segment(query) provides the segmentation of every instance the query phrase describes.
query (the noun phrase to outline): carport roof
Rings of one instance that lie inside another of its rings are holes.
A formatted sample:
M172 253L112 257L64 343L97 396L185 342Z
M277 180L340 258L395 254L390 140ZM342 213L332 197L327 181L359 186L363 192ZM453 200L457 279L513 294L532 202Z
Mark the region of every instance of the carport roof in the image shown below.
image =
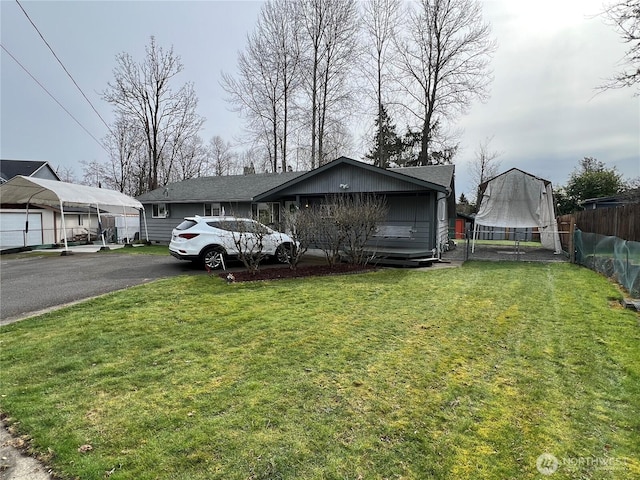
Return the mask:
M65 206L79 207L88 205L99 206L101 210L117 212L122 212L122 208L131 208L140 210L144 207L138 200L113 190L98 188L39 178L21 176L17 176L0 186L0 201L5 204L27 204L51 206L58 206L62 203Z

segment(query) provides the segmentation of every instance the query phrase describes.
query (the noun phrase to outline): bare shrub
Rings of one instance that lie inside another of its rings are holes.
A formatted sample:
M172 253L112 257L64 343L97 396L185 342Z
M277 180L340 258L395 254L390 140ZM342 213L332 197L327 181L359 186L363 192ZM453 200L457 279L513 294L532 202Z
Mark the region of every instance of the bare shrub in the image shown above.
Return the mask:
M315 206L308 210L311 217L310 221L314 226L315 234L313 238L314 244L324 252L327 263L331 266L338 262L344 256L349 263L360 264L366 264L369 260L366 249L367 243L376 230L379 224L386 218L388 210L384 198L374 194L358 193L356 194L339 194L327 196L323 205Z
M369 259L366 248L368 241L376 231L379 224L386 218L388 211L384 198L369 193L360 193L353 195L338 195L335 202L337 206L336 213L337 222L342 231L343 242L342 249L349 263L365 265Z
M313 243L316 236L316 226L314 213L308 209L298 210L286 213L284 218L285 228L288 234L292 238L293 242L290 248L288 258L288 262L291 269L296 269L302 257L308 250Z
M265 237L269 232L263 225L250 219L239 218L235 218L224 223L225 228L231 232L234 244L237 251L237 256L242 262L248 271L254 273L259 269L260 264L266 256L264 253L264 241Z

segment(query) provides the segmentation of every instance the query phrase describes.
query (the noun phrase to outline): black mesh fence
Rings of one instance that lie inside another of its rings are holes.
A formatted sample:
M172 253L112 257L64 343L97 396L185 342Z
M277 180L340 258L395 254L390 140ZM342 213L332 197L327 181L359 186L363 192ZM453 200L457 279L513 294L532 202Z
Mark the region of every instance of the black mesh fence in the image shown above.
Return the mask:
M575 230L575 262L603 274L619 283L634 297L640 296L640 242L623 240L617 237L584 232Z

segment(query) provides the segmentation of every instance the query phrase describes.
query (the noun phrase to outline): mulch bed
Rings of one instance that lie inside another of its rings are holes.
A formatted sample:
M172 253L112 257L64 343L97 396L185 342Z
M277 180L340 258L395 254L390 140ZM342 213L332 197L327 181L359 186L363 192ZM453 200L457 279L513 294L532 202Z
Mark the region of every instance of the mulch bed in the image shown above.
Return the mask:
M320 276L355 273L359 273L376 270L376 267L369 265L357 265L342 263L331 267L327 265L314 265L298 266L295 270L285 267L274 267L261 269L256 272L243 271L233 272L234 282L273 280L295 278L301 278L313 276ZM224 272L217 274L221 278L227 281L228 272Z

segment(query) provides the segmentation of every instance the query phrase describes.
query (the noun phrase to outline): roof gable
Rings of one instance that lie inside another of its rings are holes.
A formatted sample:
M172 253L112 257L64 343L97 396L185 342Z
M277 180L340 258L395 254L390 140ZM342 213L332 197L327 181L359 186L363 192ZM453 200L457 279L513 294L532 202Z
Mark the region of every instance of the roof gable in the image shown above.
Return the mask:
M338 193L346 191L355 192L381 192L431 190L446 192L452 189L454 165L419 167L400 169L384 169L345 157L341 157L257 196L255 200L265 200L280 196L299 194L325 194Z
M21 176L43 178L53 180L60 180L60 178L46 161L11 160L5 159L0 159L0 182L3 183L17 176Z

